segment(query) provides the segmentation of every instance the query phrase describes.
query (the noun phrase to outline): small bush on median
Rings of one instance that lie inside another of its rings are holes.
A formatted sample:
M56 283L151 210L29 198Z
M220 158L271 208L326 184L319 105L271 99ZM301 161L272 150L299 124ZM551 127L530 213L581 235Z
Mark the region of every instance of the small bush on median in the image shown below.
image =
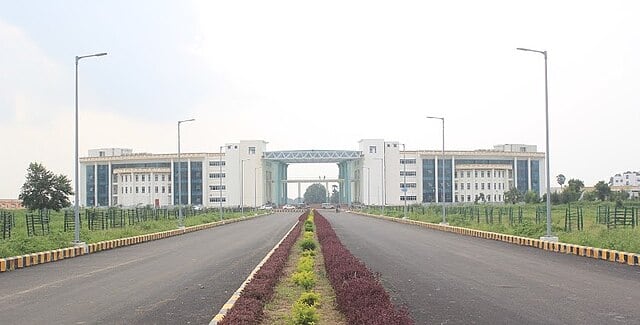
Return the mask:
M305 250L315 250L316 246L315 242L313 240L309 239L303 239L300 244L302 249Z
M292 311L293 325L308 325L317 324L319 320L319 316L315 307L300 302L296 302L293 307Z
M318 307L320 304L320 296L318 293L312 292L304 292L300 297L297 301L297 302L305 304L309 306Z
M292 275L292 279L294 283L301 286L306 290L310 290L315 284L315 275L313 272L309 271L305 271L301 272L297 272Z
M316 255L315 250L305 250L302 252L302 256L306 256L315 257Z
M299 260L297 266L297 270L298 272L309 271L313 271L314 263L314 257L308 256L301 256Z

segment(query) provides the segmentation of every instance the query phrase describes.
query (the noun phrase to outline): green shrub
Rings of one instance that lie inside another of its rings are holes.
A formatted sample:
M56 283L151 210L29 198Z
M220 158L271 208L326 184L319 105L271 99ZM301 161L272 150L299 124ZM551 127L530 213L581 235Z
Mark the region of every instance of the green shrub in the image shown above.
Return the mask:
M311 231L305 231L303 235L303 238L306 239L313 239L314 237L314 233Z
M297 266L297 270L298 272L307 271L313 271L314 263L314 258L310 256L302 256L299 260Z
M292 279L295 284L299 285L305 289L306 290L310 290L315 284L315 275L313 272L309 271L304 271L302 272L296 272L292 275Z
M304 292L297 301L298 303L302 303L306 305L316 307L320 306L320 294L313 292Z
M301 255L302 256L308 256L315 257L316 255L315 251L313 250L304 250Z
M316 246L315 242L313 240L307 239L303 239L300 244L303 250L315 250Z
M313 232L313 223L308 221L307 220L304 224L305 231L308 232Z
M293 325L310 325L317 324L319 320L319 316L315 307L304 304L305 303L296 302L293 307L292 311Z

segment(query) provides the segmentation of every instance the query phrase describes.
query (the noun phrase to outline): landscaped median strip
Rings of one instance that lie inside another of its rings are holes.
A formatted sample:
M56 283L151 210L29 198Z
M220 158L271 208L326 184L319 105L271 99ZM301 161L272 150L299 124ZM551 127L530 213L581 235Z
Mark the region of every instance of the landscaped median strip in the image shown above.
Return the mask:
M640 254L612 250L559 242L550 242L537 239L472 229L468 228L445 225L413 220L370 214L360 212L352 211L354 214L392 221L400 223L415 225L431 229L455 233L463 235L495 240L504 242L533 247L545 250L609 261L634 266L640 266Z
M219 313L211 320L210 324L257 324L260 320L262 316L265 303L269 301L280 278L292 247L300 234L302 225L302 221L306 219L307 214L305 213L300 216L298 221L272 250L253 271L241 286L223 306Z
M258 215L224 220L178 229L167 231L111 240L88 244L84 247L70 247L24 255L5 258L0 258L0 272L5 272L13 270L75 257L112 249L161 239L192 232L211 228L227 224L251 219L269 214Z
M413 320L409 316L407 310L395 308L391 302L388 294L371 271L353 255L349 251L340 241L329 223L321 214L316 212L315 217L316 232L321 248L325 263L325 268L331 284L335 291L337 307L345 316L349 324L386 325L398 325L413 324Z

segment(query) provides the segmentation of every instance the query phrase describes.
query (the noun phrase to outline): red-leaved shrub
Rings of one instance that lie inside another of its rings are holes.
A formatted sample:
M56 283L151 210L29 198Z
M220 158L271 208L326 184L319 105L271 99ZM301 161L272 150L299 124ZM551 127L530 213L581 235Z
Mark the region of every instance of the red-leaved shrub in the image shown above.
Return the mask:
M234 305L225 316L218 324L221 325L231 324L235 325L244 324L259 324L262 319L264 306L273 295L275 287L283 273L284 268L292 247L296 241L300 234L303 222L307 219L308 212L301 215L296 226L282 242L245 287Z
M377 279L366 267L363 263L350 253L348 249L342 245L330 224L321 214L316 211L314 217L316 231L324 259L326 271L330 282L335 291L338 308L345 316L349 324L384 325L400 324L399 325L413 324L413 320L409 316L406 310L396 309L391 302L389 296Z

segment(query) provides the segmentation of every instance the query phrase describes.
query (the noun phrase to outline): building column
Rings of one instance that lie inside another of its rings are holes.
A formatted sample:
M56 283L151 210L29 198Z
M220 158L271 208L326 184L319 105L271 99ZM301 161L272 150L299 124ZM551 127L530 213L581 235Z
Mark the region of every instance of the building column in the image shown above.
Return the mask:
M112 168L111 161L109 161L108 166L108 180L107 185L108 183L108 199L107 206L112 206L113 204L113 192L112 194L113 181Z
M517 162L517 158L518 157L514 158L513 169L513 187L517 189L518 185L518 181L517 168L518 170Z
M439 183L440 185L438 172L439 168L439 162L437 154L435 157L435 161L434 168L435 166L434 174L435 178L435 182L434 186L435 190L434 196L435 194L435 202L438 203L440 202L439 193Z
M532 190L531 179L532 172L531 165L531 160L532 159L528 158L528 191Z
M98 200L97 196L98 194L97 186L98 176L97 167L97 163L94 163L94 185L93 183L94 191L94 206L95 208L98 204Z
M190 159L188 159L187 162L187 204L190 205L192 204L191 197L191 168Z

